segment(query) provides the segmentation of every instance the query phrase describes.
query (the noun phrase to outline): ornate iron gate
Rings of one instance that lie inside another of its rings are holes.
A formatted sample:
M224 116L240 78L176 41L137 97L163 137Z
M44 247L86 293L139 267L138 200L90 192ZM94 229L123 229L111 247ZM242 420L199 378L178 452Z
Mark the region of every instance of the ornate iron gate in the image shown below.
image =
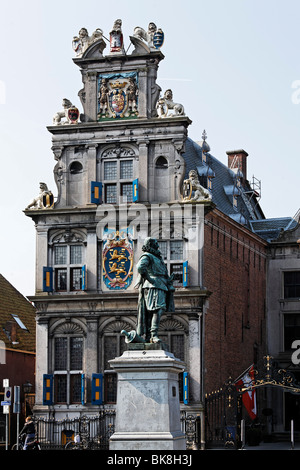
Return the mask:
M234 448L238 445L240 438L239 427L240 401L240 397L233 381L230 377L222 388L206 396L205 403L205 419L206 423L205 430L205 437L206 447L212 447L217 446Z
M254 369L254 380L241 388L236 388L236 382L229 378L222 388L207 395L205 401L205 415L206 421L205 432L206 446L220 446L236 448L240 447L241 443L241 417L242 395L247 392L255 390L264 387L275 387L294 394L300 394L300 383L296 382L294 374L289 370L283 368L279 368L277 364L269 354L263 357L263 366L261 371Z

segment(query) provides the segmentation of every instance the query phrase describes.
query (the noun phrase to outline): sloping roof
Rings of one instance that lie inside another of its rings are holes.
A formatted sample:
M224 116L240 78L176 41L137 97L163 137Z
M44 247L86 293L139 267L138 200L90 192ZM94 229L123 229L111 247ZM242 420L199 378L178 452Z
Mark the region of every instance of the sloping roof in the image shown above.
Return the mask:
M189 171L196 168L200 177L209 173L213 176L212 183L212 200L218 209L236 221L245 225L249 225L249 220L263 219L264 215L255 197L248 197L251 192L251 188L248 184L238 187L236 173L230 169L216 158L209 153L206 153L206 162L202 160L202 149L201 145L188 138L186 142L185 153L183 154L186 164L186 173L185 178L188 178ZM236 195L236 207L233 203L233 195Z
M253 232L254 232L261 237L268 241L276 240L283 231L290 230L297 226L297 222L294 218L290 217L284 217L280 218L274 218L252 221L250 221L250 225Z
M36 311L32 304L0 274L0 340L4 342L7 348L25 351L35 352L36 327L35 320Z

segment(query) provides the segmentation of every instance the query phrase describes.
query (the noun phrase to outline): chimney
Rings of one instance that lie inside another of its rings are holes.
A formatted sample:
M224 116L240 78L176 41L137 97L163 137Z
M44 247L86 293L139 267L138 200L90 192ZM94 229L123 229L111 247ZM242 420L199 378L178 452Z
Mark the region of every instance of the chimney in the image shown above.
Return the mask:
M227 151L228 159L228 168L229 168L234 171L237 171L238 169L242 172L244 181L247 180L247 159L248 153L241 149L239 150Z

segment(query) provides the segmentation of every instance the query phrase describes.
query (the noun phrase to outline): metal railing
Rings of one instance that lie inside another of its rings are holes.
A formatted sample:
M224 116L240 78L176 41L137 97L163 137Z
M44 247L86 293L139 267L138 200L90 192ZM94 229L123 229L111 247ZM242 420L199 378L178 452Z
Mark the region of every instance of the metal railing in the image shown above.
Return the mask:
M114 433L116 409L105 409L99 411L96 416L85 415L74 418L66 418L59 420L54 418L36 417L35 420L37 438L43 450L65 450L68 443L78 439L79 443L76 447L77 449L102 450L109 450L109 442L110 436ZM200 419L198 414L188 414L182 410L181 415L181 428L186 437L186 441L187 449L194 450L200 448Z
M60 420L48 418L39 417L35 419L37 437L42 449L64 449L67 443L74 441L76 435L82 449L96 449L109 450L109 439L114 431L115 410L111 410L100 410L96 416L82 416L75 418L65 418Z

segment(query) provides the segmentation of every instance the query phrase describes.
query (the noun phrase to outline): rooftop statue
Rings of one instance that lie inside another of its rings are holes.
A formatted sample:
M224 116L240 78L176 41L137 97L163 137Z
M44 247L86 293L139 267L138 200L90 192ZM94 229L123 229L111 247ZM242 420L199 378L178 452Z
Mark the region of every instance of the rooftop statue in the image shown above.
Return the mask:
M157 113L159 118L162 118L176 116L184 116L185 114L183 105L179 103L174 103L173 100L173 93L171 89L167 89L169 90L166 90L163 97L159 98L158 103L157 101L156 107ZM170 112L170 111L174 111L175 112Z
M135 53L150 52L154 50L158 50L163 45L164 39L164 34L162 30L157 28L154 22L150 22L148 27L148 31L140 27L136 27L134 30L133 36L130 36L131 42L136 46Z
M123 54L125 53L124 48L123 40L122 25L122 21L121 19L117 19L114 23L112 30L110 32L110 52L113 53L118 53Z
M62 104L63 110L56 113L53 118L53 125L68 124L77 124L80 116L79 110L71 103L68 99L64 98ZM66 120L64 121L61 120L65 118Z
M72 45L73 49L75 52L77 57L81 57L88 47L98 40L102 39L103 34L102 29L98 28L93 32L91 36L90 37L86 28L81 28L78 34L78 36L74 36L72 41Z
M49 191L47 185L41 181L40 186L40 192L38 196L31 201L28 205L25 210L44 209L50 208L53 207L54 201L53 195L51 191Z
M196 202L211 201L212 197L210 191L202 186L199 181L198 174L196 170L191 170L189 173L189 178L183 181L183 202Z
M136 286L139 288L138 313L136 334L140 337L144 337L146 342L157 343L161 341L158 337L158 332L161 316L166 311L174 311L174 307L173 294L174 290L173 283L173 275L169 276L167 268L162 258L158 243L156 239L150 237L146 238L142 248L143 252L137 264L137 269L139 276Z

